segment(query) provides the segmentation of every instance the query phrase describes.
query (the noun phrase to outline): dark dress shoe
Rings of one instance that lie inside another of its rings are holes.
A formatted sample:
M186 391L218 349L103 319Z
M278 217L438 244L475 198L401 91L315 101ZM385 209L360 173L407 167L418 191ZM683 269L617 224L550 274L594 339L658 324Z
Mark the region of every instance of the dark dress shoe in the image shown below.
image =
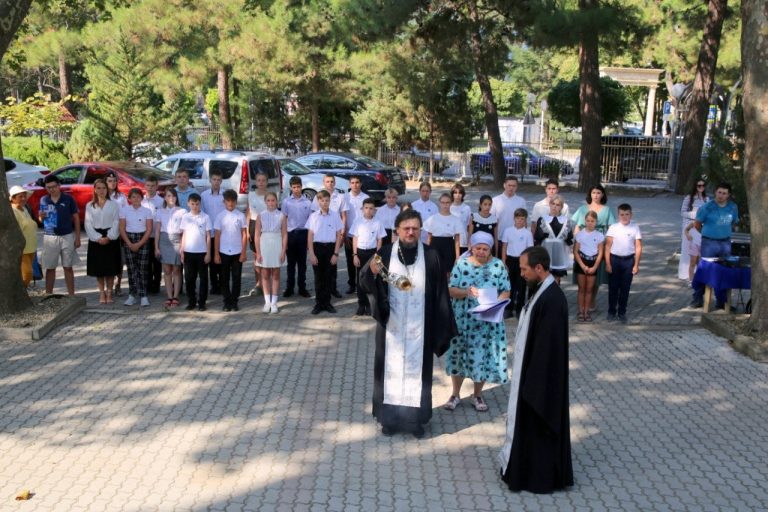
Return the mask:
M364 316L371 316L372 314L370 307L365 307L364 310Z
M196 309L196 305L193 303L189 303L185 308L185 310L190 311Z
M325 307L325 310L330 313L336 313L337 311L333 305L329 304L328 303Z
M202 312L207 310L207 308L205 304L200 304L198 307L198 311Z
M294 291L286 289L282 294L283 298L288 298L292 296Z
M233 311L239 311L239 306L236 304L235 304L231 307Z
M331 295L336 298L340 299L342 297L338 290L335 289L331 291Z
M363 307L358 307L357 312L356 310L355 316L364 316L365 314L365 308Z
M232 309L228 306L226 305L222 307L222 311L226 312L230 312L231 310Z
M417 429L412 432L414 437L417 439L421 439L425 437L425 431L423 427L419 426Z
M387 437L389 437L393 436L396 432L394 428L386 426L382 426L382 434Z
M317 315L325 309L321 306L322 305L316 304L313 308L311 312L312 315Z
M309 291L305 290L300 290L298 293L301 297L308 298L312 297L311 293Z
M353 285L351 285L347 288L346 293L347 295L356 293L356 287Z
M213 295L221 295L221 291L220 288L211 288L210 294Z

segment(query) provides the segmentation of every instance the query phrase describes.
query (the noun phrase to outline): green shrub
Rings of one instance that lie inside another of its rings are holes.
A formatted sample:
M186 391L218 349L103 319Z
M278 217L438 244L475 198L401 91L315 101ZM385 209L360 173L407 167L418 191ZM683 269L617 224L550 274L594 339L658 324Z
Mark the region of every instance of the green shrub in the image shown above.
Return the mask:
M8 158L12 158L25 163L45 166L52 170L59 168L69 163L69 159L64 151L64 143L54 141L48 138L17 136L19 137L2 137L2 143L3 155Z

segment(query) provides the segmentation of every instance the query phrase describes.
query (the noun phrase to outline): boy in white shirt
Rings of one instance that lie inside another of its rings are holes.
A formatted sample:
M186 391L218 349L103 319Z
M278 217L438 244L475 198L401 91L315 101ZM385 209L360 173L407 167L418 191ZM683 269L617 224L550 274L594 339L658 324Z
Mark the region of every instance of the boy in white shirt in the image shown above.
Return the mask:
M386 236L386 232L380 222L374 218L375 206L374 200L370 198L365 198L362 204L362 217L357 218L351 228L353 264L357 272L382 246L382 241ZM370 304L366 294L359 286L357 290L358 301L357 316L371 315Z
M154 228L152 234L148 243L150 252L149 257L147 283L148 294L158 294L160 289L162 270L162 265L160 261L160 254L155 252L156 241L154 237ZM158 186L158 179L154 176L148 176L144 182L146 194L141 203L142 206L151 210L154 222L157 210L163 208L164 198L157 194Z
M627 323L626 311L630 289L633 278L639 271L639 264L642 252L642 238L640 230L636 224L631 222L632 216L632 210L630 204L624 203L618 206L619 222L610 226L606 234L605 248L606 258L606 271L610 274L609 279L608 322L618 319L623 324Z
M380 222L386 231L386 235L382 245L387 245L393 243L394 222L397 216L400 212L400 208L397 203L398 197L398 193L396 189L392 188L388 188L385 193L385 204L377 208L374 218Z
M244 214L236 209L238 194L233 190L226 190L223 194L224 210L218 214L214 222L214 262L220 266L220 281L223 298L223 304L222 311L239 311L238 300L241 290L241 283L242 267L247 257L246 248L247 240L246 219Z
M508 271L511 285L510 302L505 311L505 318L510 318L515 314L519 316L526 299L526 281L522 278L520 270L520 255L525 249L534 245L532 233L527 227L527 209L519 208L514 211L514 226L506 228L501 237L502 245L502 252Z
M422 226L424 226L427 220L433 215L437 214L439 210L438 206L432 201L430 199L432 188L430 182L425 181L420 184L419 190L420 198L412 203L412 208L420 213L422 222ZM427 242L429 234L423 228L421 231L421 241L426 244Z
M316 303L310 314L316 315L323 311L336 314L336 310L331 303L333 276L332 269L336 266L343 239L344 225L339 215L330 210L331 196L327 190L320 190L315 197L319 206L319 210L312 213L307 222L309 260L313 267L315 278L315 299Z
M202 206L202 211L206 213L210 219L212 223L216 220L219 214L225 210L224 201L221 191L221 186L223 179L223 175L221 169L213 169L209 171L209 180L211 187L200 194ZM220 265L212 261L209 267L210 294L215 295L221 294L220 279L221 269ZM211 247L215 247L215 234L213 229L211 232Z
M205 311L208 292L208 282L207 267L211 260L211 229L212 225L209 216L201 211L201 198L199 194L193 192L188 199L189 212L183 216L180 225L180 229L182 233L180 248L181 259L184 269L188 304L185 309L193 311L196 307L200 311ZM196 294L195 283L200 277L199 294Z

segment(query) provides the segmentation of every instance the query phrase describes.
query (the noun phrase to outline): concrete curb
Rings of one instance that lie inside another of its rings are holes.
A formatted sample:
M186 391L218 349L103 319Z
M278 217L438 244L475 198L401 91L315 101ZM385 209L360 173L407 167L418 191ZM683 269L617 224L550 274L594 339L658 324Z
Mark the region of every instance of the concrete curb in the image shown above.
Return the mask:
M728 339L734 350L749 357L753 360L759 362L768 362L768 348L753 337L740 334L736 332L731 323L720 321L727 314L723 312L714 312L703 314L701 318L701 325L713 333L724 338ZM731 317L739 319L746 319L750 315L730 315Z
M20 342L27 341L38 341L42 339L56 327L70 319L81 312L86 308L86 299L83 297L75 297L73 301L61 310L57 312L53 318L41 325L31 327L17 328L4 327L0 329L0 340L4 340Z

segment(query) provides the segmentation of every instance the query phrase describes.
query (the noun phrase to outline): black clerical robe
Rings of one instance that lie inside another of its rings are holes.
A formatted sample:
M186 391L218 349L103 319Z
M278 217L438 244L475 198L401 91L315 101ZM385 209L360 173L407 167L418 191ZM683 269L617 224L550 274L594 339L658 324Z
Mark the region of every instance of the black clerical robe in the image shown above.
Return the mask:
M500 455L502 466L502 477L512 491L524 490L536 493L549 493L573 484L568 395L568 305L564 293L557 284L550 283L530 307L524 354L517 353L521 340L516 341L515 357L522 355L522 364L517 382L513 363L513 380L511 384L511 394L517 388L516 409L508 411L507 443L512 429L513 433L508 460L503 461L504 449ZM510 395L510 409L514 401ZM514 414L514 428L510 426Z
M424 328L421 379L421 396L419 408L384 403L384 379L386 354L386 328L389 317L389 285L381 279L381 275L373 275L367 263L361 270L359 284L369 296L372 308L372 314L377 323L375 341L376 345L374 367L373 414L382 426L404 432L418 432L432 417L432 402L431 393L433 369L433 354L440 356L446 351L452 338L458 333L448 293L446 270L442 269L437 253L423 244L425 267ZM411 265L416 261L417 248L407 249L403 248L402 255L405 259L404 264ZM381 247L379 254L385 264L389 263L394 245Z

